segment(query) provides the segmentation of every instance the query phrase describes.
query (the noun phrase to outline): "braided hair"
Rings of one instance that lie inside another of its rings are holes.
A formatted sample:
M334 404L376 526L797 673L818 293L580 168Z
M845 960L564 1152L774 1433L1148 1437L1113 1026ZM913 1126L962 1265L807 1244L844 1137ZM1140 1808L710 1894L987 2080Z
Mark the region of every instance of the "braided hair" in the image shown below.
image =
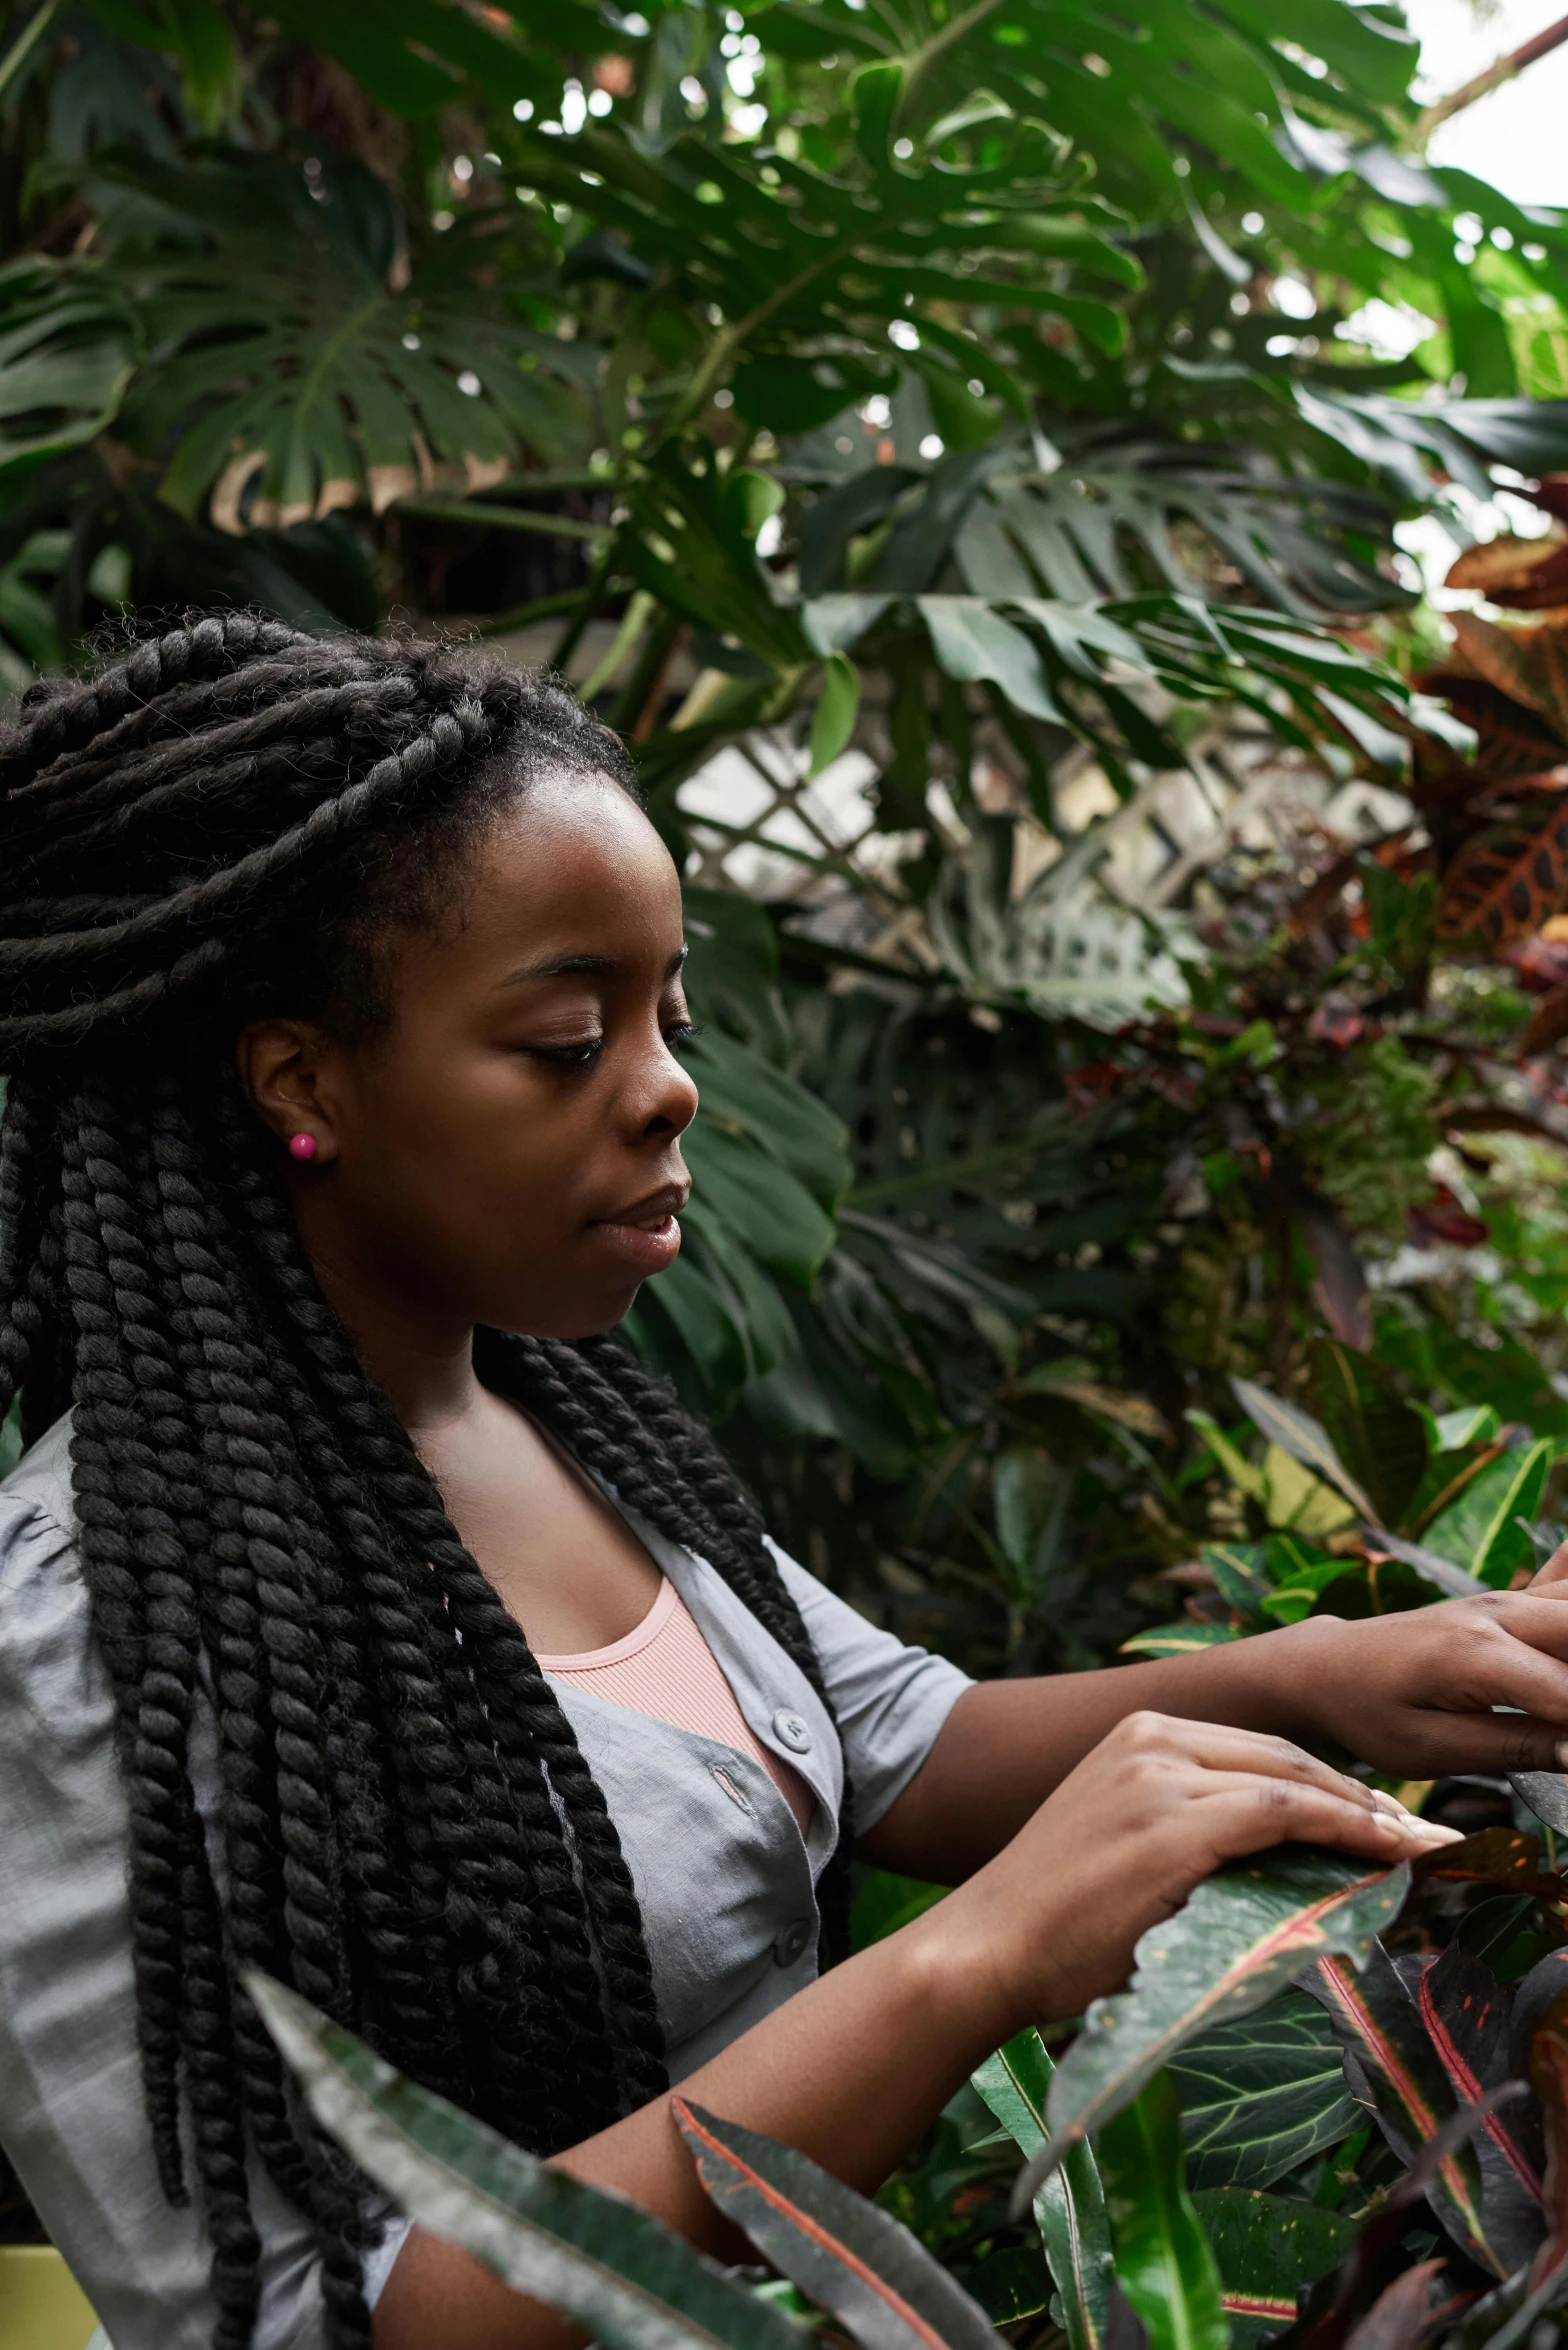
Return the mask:
M141 2073L159 2179L172 2204L198 2194L210 2245L216 2350L247 2350L259 2302L260 2248L247 2182L254 2156L313 2227L333 2350L369 2344L360 2255L375 2236L366 2184L311 2125L237 1976L254 1965L284 1978L411 2075L542 2155L584 2139L657 2093L667 2080L641 1915L612 1819L548 1679L449 1520L439 1492L318 1285L280 1179L278 1147L240 1092L232 1050L238 1027L271 1011L364 1024L386 1019L374 947L388 921L427 921L491 817L542 775L634 782L622 746L557 684L411 641L311 638L246 613L192 618L76 680L34 684L0 750L0 1420L17 1399L28 1443L67 1410L79 1554L112 1699L129 1817L130 1910ZM707 1437L611 1336L569 1343L481 1330L475 1369L664 1534L700 1550L822 1694L819 1662L752 1507ZM203 1686L216 1721L218 1804L210 1836L192 1790L189 1744ZM848 1808L822 1896L829 1940L843 1931Z

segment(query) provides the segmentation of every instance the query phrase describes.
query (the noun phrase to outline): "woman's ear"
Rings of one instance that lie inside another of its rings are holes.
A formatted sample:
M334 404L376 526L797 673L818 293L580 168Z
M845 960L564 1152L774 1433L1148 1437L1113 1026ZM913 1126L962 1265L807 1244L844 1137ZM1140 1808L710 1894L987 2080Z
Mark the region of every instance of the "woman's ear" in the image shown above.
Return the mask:
M282 1019L265 1019L248 1024L237 1039L236 1058L241 1084L260 1118L300 1162L327 1163L337 1156L338 1142L332 1110L330 1083L323 1083L329 1052L320 1031L308 1023Z

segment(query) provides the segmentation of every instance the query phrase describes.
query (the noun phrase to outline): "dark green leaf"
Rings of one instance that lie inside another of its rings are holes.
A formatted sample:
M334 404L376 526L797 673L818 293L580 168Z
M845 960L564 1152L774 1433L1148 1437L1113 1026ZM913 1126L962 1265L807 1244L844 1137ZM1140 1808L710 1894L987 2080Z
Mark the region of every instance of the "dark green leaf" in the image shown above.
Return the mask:
M1352 2220L1314 2205L1241 2188L1222 2188L1194 2194L1194 2204L1215 2256L1233 2350L1255 2350L1268 2335L1294 2322L1298 2289L1331 2272L1345 2256L1355 2236Z
M1247 2017L1203 2033L1174 2055L1169 2068L1181 2096L1189 2176L1197 2188L1265 2188L1344 2138L1356 2125L1359 2113L1345 2082L1340 2048L1327 2015L1300 1991L1287 1990Z

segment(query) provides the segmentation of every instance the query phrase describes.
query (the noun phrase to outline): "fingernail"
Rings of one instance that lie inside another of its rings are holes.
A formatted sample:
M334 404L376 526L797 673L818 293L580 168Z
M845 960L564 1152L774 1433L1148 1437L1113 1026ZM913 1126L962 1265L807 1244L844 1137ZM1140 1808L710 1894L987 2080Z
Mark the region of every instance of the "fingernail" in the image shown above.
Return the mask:
M1444 1844L1463 1840L1463 1831L1450 1827L1412 1817L1408 1823L1408 1831L1433 1844Z

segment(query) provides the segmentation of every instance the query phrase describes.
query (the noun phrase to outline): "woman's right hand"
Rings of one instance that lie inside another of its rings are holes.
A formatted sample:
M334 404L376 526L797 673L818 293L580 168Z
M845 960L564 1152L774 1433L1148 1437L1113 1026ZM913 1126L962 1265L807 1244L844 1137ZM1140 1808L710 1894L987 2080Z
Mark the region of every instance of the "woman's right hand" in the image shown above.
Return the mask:
M1126 1718L1068 1775L1000 1854L922 1920L1000 2040L1025 2025L1079 2015L1092 1997L1120 1986L1131 1969L1135 1944L1147 1928L1176 1912L1200 1882L1224 1864L1286 1841L1329 1846L1384 1868L1455 1839L1458 1832L1428 1823L1282 1738L1141 1711Z

